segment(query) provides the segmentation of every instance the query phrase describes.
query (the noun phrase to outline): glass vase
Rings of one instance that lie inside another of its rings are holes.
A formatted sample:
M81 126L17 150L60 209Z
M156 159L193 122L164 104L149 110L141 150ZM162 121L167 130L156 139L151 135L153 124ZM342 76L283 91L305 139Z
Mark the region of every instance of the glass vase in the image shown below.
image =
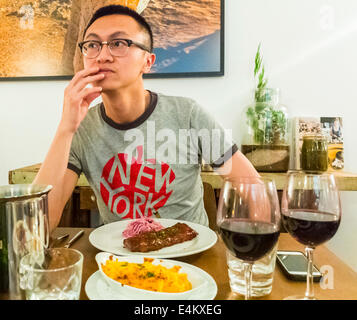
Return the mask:
M246 107L243 115L245 126L244 135L242 140L241 151L251 162L258 172L285 172L289 170L290 154L290 128L287 108L280 103L280 94L278 88L265 88L254 91L254 102Z

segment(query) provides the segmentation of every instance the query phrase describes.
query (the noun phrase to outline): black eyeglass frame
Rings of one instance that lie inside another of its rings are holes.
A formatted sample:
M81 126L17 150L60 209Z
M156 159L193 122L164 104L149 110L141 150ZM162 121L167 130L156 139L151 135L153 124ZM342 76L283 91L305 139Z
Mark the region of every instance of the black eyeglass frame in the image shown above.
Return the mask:
M95 57L88 59L93 59L97 57L100 53L103 47L103 45L110 45L108 44L114 41L124 41L128 44L127 45L129 49L132 45L134 45L141 49L150 53L152 51L143 45L133 41L134 40L129 39L119 38L115 39L113 39L109 41L103 41L103 42L96 40L89 40L83 41L79 43L78 44L79 47L81 52L84 56L86 56L83 52L83 45L89 42L94 42L99 44L100 45L100 49ZM109 46L109 49L112 55L112 53Z

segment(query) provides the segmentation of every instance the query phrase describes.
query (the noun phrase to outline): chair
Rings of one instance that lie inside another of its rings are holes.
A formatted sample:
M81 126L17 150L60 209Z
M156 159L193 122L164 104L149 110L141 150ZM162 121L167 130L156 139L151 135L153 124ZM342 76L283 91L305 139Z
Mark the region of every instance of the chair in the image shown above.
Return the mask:
M204 206L208 216L209 222L209 228L210 228L215 231L217 230L216 219L217 206L215 193L213 188L210 183L203 182L204 192L203 196Z

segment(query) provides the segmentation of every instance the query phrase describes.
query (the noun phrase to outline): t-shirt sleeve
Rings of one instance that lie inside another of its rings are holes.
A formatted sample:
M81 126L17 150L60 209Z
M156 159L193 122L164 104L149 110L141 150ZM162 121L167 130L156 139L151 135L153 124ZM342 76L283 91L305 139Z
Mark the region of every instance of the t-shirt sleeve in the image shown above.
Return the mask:
M206 163L210 164L213 168L217 168L223 165L226 161L230 159L235 152L237 152L238 148L232 137L232 129L226 129L205 110L194 101L190 121L192 133L198 141L198 151L199 155Z
M69 157L67 168L75 172L79 177L82 172L82 167L80 154L81 154L79 139L77 134L75 134L72 141Z

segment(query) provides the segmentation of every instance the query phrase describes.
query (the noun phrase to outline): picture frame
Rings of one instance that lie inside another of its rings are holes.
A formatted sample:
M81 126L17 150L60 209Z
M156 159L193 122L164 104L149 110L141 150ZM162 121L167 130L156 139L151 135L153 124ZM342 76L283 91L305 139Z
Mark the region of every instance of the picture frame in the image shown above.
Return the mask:
M343 124L343 118L339 116L332 117L321 117L320 119L322 127L322 131L327 138L328 146L328 157L329 169L332 171L338 171L344 169L344 147Z
M293 125L292 136L293 140L292 147L292 163L291 168L294 170L301 170L300 160L301 154L301 150L303 142L303 138L305 134L319 134L326 137L328 152L328 167L330 171L339 171L344 169L344 153L343 130L343 118L339 116L307 117L295 117L293 120Z
M216 77L224 75L224 0L211 0L207 1L197 0L186 2L167 0L99 0L93 4L78 0L59 1L55 0L42 0L33 2L4 0L8 4L0 8L0 40L4 49L4 54L0 60L0 81L37 80L60 80L71 79L76 72L83 68L82 57L78 47L84 29L93 13L100 7L109 4L126 4L139 12L146 19L153 29L156 60L151 72L143 75L145 79L200 77ZM84 2L86 7L79 8Z

